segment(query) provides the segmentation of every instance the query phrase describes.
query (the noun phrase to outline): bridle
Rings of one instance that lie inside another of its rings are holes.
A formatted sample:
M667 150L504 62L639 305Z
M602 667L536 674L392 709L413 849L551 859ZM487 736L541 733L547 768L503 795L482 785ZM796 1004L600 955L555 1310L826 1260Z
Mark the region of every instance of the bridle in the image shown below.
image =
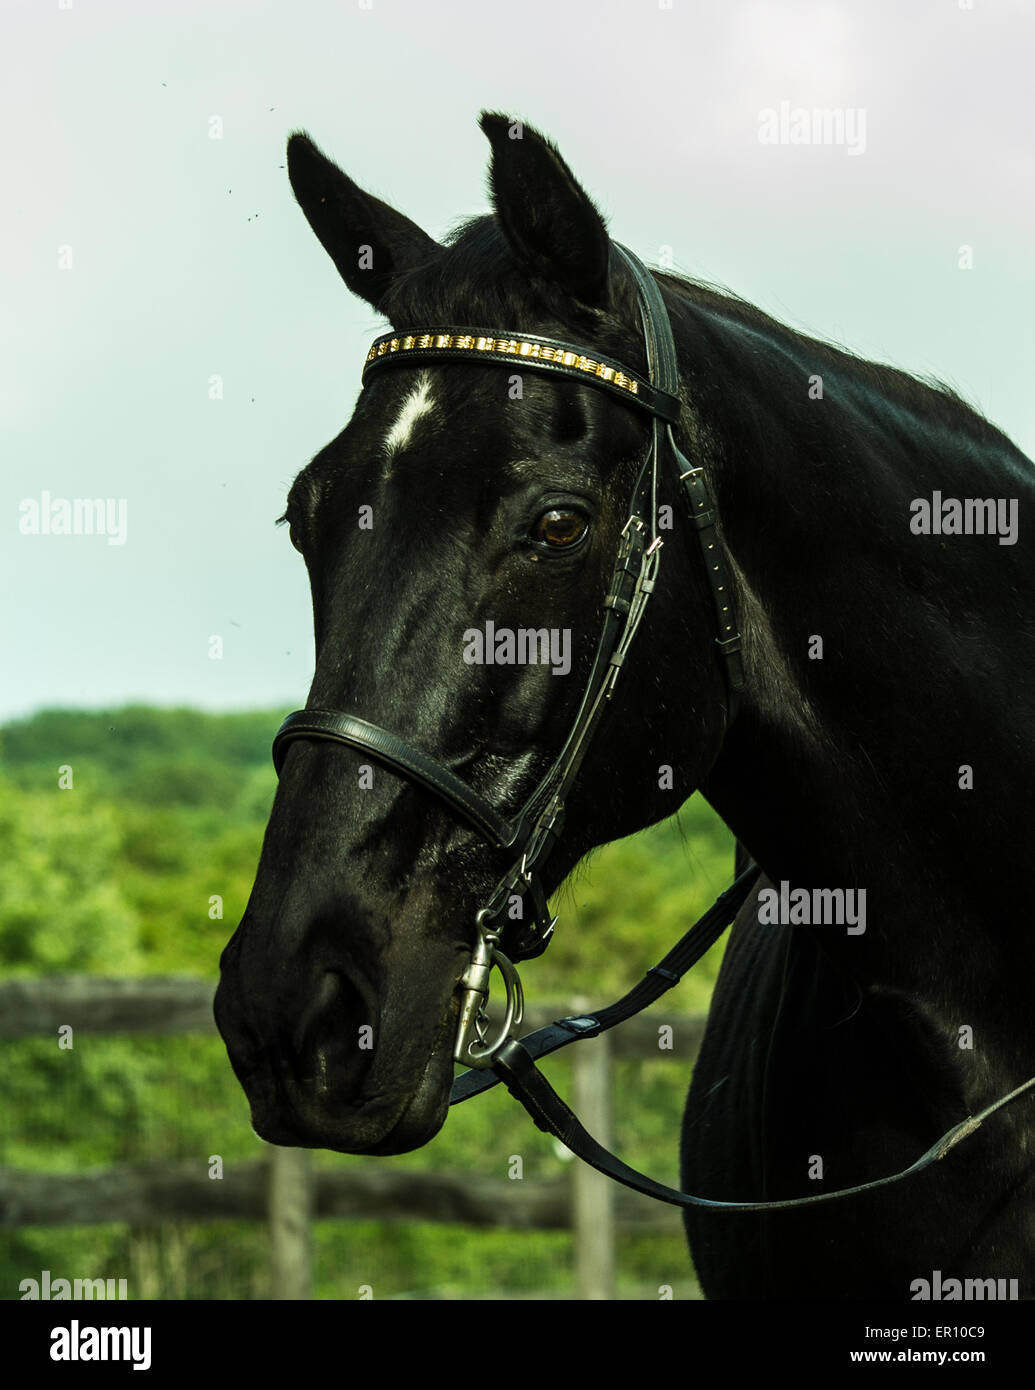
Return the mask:
M662 542L657 530L660 464L666 453L682 485L715 611L716 643L725 678L728 728L745 685L738 625L712 490L702 465L690 466L672 435L681 410L678 364L669 316L656 282L635 254L613 242L615 252L634 277L648 365L647 381L618 362L566 342L529 334L499 334L471 327L438 327L384 335L371 345L363 371L363 382L382 369L431 361L455 361L515 367L567 377L596 387L652 417L650 447L635 482L607 595L602 629L581 703L561 750L517 814L510 820L446 766L382 727L347 712L300 710L286 716L273 742L273 760L279 776L289 744L296 739L333 741L362 752L438 797L495 848L508 851L513 862L475 917L476 941L464 974L454 1060L472 1069L454 1081L450 1104L459 1103L503 1080L539 1126L593 1166L621 1183L671 1204L730 1210L764 1211L815 1204L895 1182L940 1158L995 1110L1035 1084L1035 1077L981 1113L956 1125L909 1169L875 1182L810 1197L759 1203L721 1202L680 1193L628 1168L590 1137L536 1067L535 1060L582 1038L596 1036L638 1012L674 985L722 933L746 899L760 872L752 864L629 995L598 1014L560 1020L520 1040L515 1035L523 1015L523 992L513 961L537 957L547 948L557 921L549 912L541 873L563 829L566 801L618 679L656 583ZM506 989L506 1013L496 1037L489 1042L486 1009L492 968L500 969ZM531 918L511 937L514 899L531 903ZM499 950L505 930L510 956Z
M486 1046L477 1026L481 1012L477 1000L495 960L507 980L515 1007L519 991L510 961L497 947L506 925L509 954L516 960L534 958L546 950L556 922L549 914L541 874L552 849L562 831L566 801L616 683L656 582L662 544L658 531L659 474L666 444L686 496L713 598L719 635L716 640L725 667L730 714L744 682L732 593L716 526L716 510L703 468L691 467L674 442L672 427L680 412L678 366L668 315L655 281L631 252L615 249L636 278L650 380L646 380L616 362L558 340L525 334L498 335L470 328L440 328L380 337L369 350L363 373L364 384L381 369L430 361L460 361L526 368L590 383L652 417L651 446L636 478L605 603L603 625L581 704L561 750L514 818L509 820L448 768L385 729L350 714L321 710L298 711L286 717L274 741L273 756L279 774L288 742L298 738L333 740L364 752L439 797L496 848L509 851L513 862L475 918L478 936L473 961L478 980L472 980L462 1005L457 1060L475 1067L491 1065L494 1048ZM504 917L516 897L531 902L531 920L515 933Z
M731 708L744 683L732 594L715 528L716 512L703 469L692 468L676 446L671 430L680 413L678 367L667 312L653 278L629 251L615 247L637 279L650 376L649 382L613 361L558 340L524 334L502 336L479 329L441 328L380 337L369 350L363 372L364 385L378 370L430 361L462 361L536 370L592 384L652 417L651 444L635 483L604 608L603 626L581 704L560 752L514 818L509 820L448 768L385 729L354 716L332 711L306 710L287 715L274 741L274 760L279 773L287 742L299 738L328 738L367 753L442 799L456 814L466 819L493 847L509 851L514 861L476 917L480 935L500 934L504 912L515 895L530 900L533 918L508 944L515 959L535 958L546 949L555 924L549 913L540 874L563 827L565 802L617 680L655 584L660 558L657 495L665 442L683 483L714 600L720 637L716 640L726 668ZM457 1060L486 1065L484 1052L471 1051Z

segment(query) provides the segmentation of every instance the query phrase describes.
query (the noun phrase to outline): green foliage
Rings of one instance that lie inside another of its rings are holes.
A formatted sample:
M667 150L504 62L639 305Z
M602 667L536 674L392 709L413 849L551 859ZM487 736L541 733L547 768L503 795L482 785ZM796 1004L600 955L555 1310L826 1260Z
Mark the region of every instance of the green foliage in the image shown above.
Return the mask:
M0 963L6 972L47 973L60 970L135 973L141 968L134 911L119 878L120 825L117 810L109 804L76 800L74 792L21 792L0 781L0 843L5 847L0 866Z
M49 710L5 727L0 738L0 975L75 972L120 976L181 971L217 980L218 957L246 906L276 782L268 751L278 713L217 714L134 706L112 711ZM228 1163L259 1158L265 1148L249 1127L247 1106L218 1038L90 1038L61 1053L52 1042L22 1040L4 1046L5 1103L0 1114L0 1164L51 1171L220 1156ZM549 953L521 968L531 998L583 996L579 1008L611 1002L664 953L732 878L732 837L698 797L679 816L596 852L555 897L562 923ZM361 1284L375 1284L375 1297L476 1297L488 1289L571 1296L571 1236L564 1232L489 1231L414 1223L326 1222L315 1227L319 1297L353 1298ZM18 1229L0 1244L0 1284L9 1298L21 1279L47 1268L70 1277L132 1274L134 1297L268 1297L266 1238L257 1225L213 1224L142 1232L112 1227ZM499 1155L522 1154L526 1177L559 1177L570 1171L570 1161L499 1088L453 1114L434 1143L417 1153L380 1161L318 1153L319 1165L386 1163L403 1170L497 1172ZM688 1077L685 1068L669 1061L616 1066L617 1142L623 1157L668 1181L675 1181L679 1120ZM619 1254L627 1297L668 1282L681 1297L691 1283L681 1236L623 1236ZM721 942L674 995L655 1007L688 1012L706 1008L721 952ZM564 1093L570 1093L569 1065L559 1057L546 1065ZM59 768L72 768L71 788L59 787Z
M613 996L635 983L678 939L732 880L733 842L730 833L700 797L695 797L675 816L636 835L603 847L590 856L555 897L553 909L560 912L564 928L541 960L548 983L543 991L586 989L594 996ZM706 1008L722 951L722 943L709 953L679 989L679 1009L689 1011Z
M121 794L145 761L166 761L170 768L187 760L241 771L269 758L270 728L275 728L280 716L270 710L228 715L212 714L185 708L165 709L136 705L110 711L47 710L4 726L0 748L4 765L24 785L23 777L35 778L40 771L81 760L103 769L109 786Z

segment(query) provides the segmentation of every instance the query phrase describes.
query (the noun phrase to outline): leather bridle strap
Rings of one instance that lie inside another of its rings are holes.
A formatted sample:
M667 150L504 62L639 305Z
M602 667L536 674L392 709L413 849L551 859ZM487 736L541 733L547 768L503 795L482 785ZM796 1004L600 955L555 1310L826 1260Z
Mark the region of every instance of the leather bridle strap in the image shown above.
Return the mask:
M758 1202L723 1201L699 1197L665 1186L631 1168L596 1142L534 1064L533 1059L518 1040L511 1038L496 1051L492 1066L509 1091L525 1107L538 1128L559 1140L576 1156L610 1178L648 1197L681 1207L698 1207L719 1211L766 1212L813 1206L885 1187L920 1172L945 1157L956 1144L977 1130L989 1116L1035 1086L1035 1076L975 1115L969 1116L954 1126L913 1163L897 1173L851 1187L797 1198Z
M368 353L363 371L363 379L374 367L448 360L531 368L549 374L566 376L603 389L628 405L640 408L670 423L679 421L678 372L668 372L663 383L648 382L615 361L595 353L592 357L577 347L564 341L527 333L500 335L485 329L453 326L443 326L406 334L388 333L375 340Z
M654 967L650 968L639 983L616 1003L594 1012L560 1019L520 1039L521 1046L533 1062L585 1038L598 1036L639 1013L680 982L684 974L701 959L720 937L748 897L758 878L758 866L751 864ZM498 1084L504 1078L487 1070L468 1070L454 1080L449 1105L456 1105Z
M684 486L691 522L695 530L716 617L718 635L715 639L723 662L728 698L727 724L731 721L746 683L741 654L742 640L738 630L725 550L716 532L717 508L705 470L699 466L692 467L677 446L670 419L663 425L680 480ZM637 258L616 243L615 248L637 281L652 377L662 383L667 391L679 394L678 364L666 307L656 281ZM655 449L660 449L661 421L655 418ZM650 327L651 322L666 325L667 332L652 335Z
M956 1144L977 1130L988 1117L1035 1086L1035 1076L978 1113L957 1123L910 1166L892 1175L852 1187L795 1198L764 1202L737 1202L703 1198L665 1186L628 1166L593 1138L535 1065L537 1060L585 1038L596 1037L632 1017L680 982L682 977L718 939L749 896L758 881L759 869L752 863L655 967L630 991L612 1006L587 1014L561 1019L518 1040L510 1038L494 1054L492 1070L468 1070L454 1080L449 1105L461 1103L503 1081L540 1129L562 1142L573 1154L608 1177L646 1196L674 1205L727 1211L762 1212L810 1206L882 1188L919 1173L944 1157Z
M331 741L370 754L391 770L420 785L440 798L452 809L461 814L492 844L500 848L509 848L519 839L522 829L521 819L512 822L499 815L488 802L446 767L388 731L356 716L334 711L306 710L294 712L285 718L274 741L274 764L279 775L286 753L286 744L295 739Z

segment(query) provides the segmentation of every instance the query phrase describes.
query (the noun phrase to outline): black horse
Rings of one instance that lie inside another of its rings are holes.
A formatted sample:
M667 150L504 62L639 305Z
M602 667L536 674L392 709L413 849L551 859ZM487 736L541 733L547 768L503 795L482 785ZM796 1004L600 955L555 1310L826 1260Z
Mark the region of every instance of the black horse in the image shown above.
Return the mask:
M743 633L746 691L731 718L708 588L674 477L664 476L658 504L672 517L656 594L574 790L546 878L552 891L590 848L658 821L700 788L766 875L734 925L687 1106L682 1147L684 1187L718 1199L778 1199L861 1183L906 1167L946 1129L1035 1074L1028 996L1035 955L1024 909L1035 736L1035 565L1024 528L1035 519L1032 465L1007 438L949 391L800 335L730 295L658 273L677 344L682 390L677 439L711 477ZM569 729L591 664L618 536L648 438L643 417L590 384L449 361L372 374L345 429L294 480L285 515L311 576L317 653L309 709L344 709L388 727L447 766L510 815L524 801ZM427 791L341 748L303 740L288 749L248 910L224 953L215 1014L259 1134L271 1142L370 1154L402 1153L430 1141L447 1116L460 976L471 954L475 913L507 863ZM472 219L443 245L353 182L300 134L287 147L294 196L349 287L402 331L417 325L483 325L581 342L647 375L633 284L618 265L602 218L555 149L531 128L486 114L494 215ZM925 1278L1017 1279L1028 1297L1035 1274L1035 1113L1026 1095L920 1177L809 1211L687 1214L692 1254L709 1297L910 1296ZM489 620L499 629L571 631L570 671L549 663L471 664L464 651ZM661 764L676 770L673 790L658 789Z

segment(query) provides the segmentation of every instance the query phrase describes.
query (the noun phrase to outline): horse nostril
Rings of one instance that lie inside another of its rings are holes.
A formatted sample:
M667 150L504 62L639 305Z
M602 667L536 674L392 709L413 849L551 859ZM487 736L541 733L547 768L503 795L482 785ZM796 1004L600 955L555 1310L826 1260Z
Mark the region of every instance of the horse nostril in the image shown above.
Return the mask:
M311 1049L313 1041L312 1034L323 1022L327 1013L331 1010L340 991L342 978L337 971L330 970L322 973L304 1008L299 1013L291 1040L296 1055L303 1056Z
M328 1060L333 1057L337 1083L356 1072L358 1064L367 1064L371 1059L371 1051L362 1031L369 1023L367 1006L360 991L348 976L336 969L322 972L313 991L295 1023L291 1039L299 1079L314 1083L318 1089L326 1089L328 1082Z

